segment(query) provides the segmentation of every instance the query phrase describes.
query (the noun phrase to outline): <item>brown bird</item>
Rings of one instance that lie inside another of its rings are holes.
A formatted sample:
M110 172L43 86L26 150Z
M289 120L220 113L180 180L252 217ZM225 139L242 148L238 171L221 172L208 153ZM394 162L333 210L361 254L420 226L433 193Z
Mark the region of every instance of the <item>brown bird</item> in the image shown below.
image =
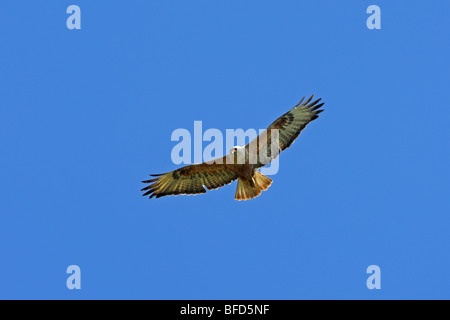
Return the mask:
M325 104L319 103L320 99L311 102L313 95L303 103L304 98L293 108L277 119L255 139L243 147L236 146L232 148L230 154L204 163L189 165L167 173L154 175L154 179L141 182L149 184L140 191L145 191L144 196L154 197L158 198L163 196L185 194L198 194L206 192L205 187L209 190L216 189L232 182L237 179L238 183L235 195L235 200L247 200L257 197L271 185L273 180L255 170L266 165L278 156L279 152L288 149L303 129L323 111L318 109Z

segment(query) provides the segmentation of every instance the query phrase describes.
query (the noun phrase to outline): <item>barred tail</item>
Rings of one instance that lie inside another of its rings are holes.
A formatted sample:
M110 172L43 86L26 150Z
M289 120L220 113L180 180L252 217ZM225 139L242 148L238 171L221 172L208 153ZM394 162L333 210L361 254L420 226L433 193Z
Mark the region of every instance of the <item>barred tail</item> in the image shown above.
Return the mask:
M238 177L238 182L235 197L236 200L247 200L252 199L260 195L262 191L267 190L270 186L273 180L257 171L256 170L253 178L254 186L253 188L249 180L244 180Z

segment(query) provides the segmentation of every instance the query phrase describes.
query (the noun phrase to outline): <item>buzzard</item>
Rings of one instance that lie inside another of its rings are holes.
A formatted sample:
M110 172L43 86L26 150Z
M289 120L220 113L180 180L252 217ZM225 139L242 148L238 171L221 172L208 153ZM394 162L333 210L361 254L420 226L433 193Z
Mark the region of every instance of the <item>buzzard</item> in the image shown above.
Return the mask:
M258 171L257 169L263 167L278 156L279 152L288 148L294 141L307 124L316 119L323 109L319 109L325 103L319 103L320 99L313 101L314 93L310 98L303 102L304 98L294 107L275 121L255 139L243 147L236 146L231 149L229 155L199 164L189 165L167 173L151 175L153 179L141 181L149 185L140 190L145 192L142 196L149 196L149 198L183 194L198 194L206 192L205 187L209 190L216 189L232 182L238 180L235 196L235 200L248 200L257 197L271 185L272 180Z

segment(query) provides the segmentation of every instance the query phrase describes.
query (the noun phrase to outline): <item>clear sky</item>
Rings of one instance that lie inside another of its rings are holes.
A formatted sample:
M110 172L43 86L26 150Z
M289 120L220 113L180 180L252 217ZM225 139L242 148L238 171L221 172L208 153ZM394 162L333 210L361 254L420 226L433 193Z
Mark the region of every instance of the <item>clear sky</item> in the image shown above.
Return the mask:
M109 1L63 0L41 1L5 0L0 4L0 132L1 140L0 173L0 298L79 299L342 299L450 298L450 176L449 21L450 4L449 0L421 1L308 1ZM236 183L198 196L167 197L150 200L141 196L142 181L151 173L160 173L179 168L171 162L172 132L179 127L193 131L194 121L203 121L203 129L265 128L304 96L314 93L325 101L325 112L304 130L297 141L280 156L280 168L271 187L258 198L245 202L234 201ZM74 4L81 8L81 30L69 30L66 26L67 6ZM374 4L381 8L381 30L368 30L366 7ZM366 267L377 264L381 270L381 290L368 290ZM81 267L81 290L68 290L66 284L68 265Z

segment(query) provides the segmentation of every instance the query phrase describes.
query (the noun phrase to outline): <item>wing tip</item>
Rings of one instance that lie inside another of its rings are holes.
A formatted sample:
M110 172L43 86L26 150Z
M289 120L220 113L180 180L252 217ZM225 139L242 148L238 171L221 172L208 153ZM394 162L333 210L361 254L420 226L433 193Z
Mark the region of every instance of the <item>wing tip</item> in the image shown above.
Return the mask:
M158 177L163 175L166 173L161 173L163 174L150 174L150 176L154 177Z

